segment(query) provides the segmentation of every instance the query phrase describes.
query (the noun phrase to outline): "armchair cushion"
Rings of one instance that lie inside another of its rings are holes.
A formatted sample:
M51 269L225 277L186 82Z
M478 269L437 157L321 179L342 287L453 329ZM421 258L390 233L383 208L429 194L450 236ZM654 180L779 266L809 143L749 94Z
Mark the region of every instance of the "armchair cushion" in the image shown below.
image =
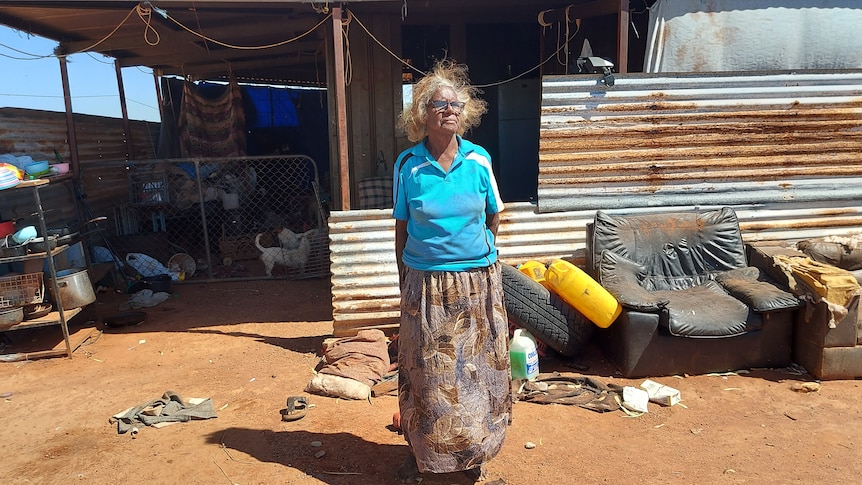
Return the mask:
M656 312L667 305L669 299L660 297L655 293L647 290L640 285L646 274L645 267L625 257L605 250L602 255L599 271L599 283L614 296L623 307L636 310Z
M666 309L659 318L659 324L667 329L671 335L683 337L702 338L713 338L734 336L761 329L762 321L757 314L753 314L743 302L727 294L717 282L709 281L704 284L683 290L664 290L656 292L657 296L669 300Z
M760 328L760 319L751 317L748 306L727 294L721 286L714 281L708 280L702 284L684 289L671 290L649 291L640 286L645 274L644 266L606 250L602 255L599 276L601 285L618 300L625 309L660 314L659 324L667 329L671 335L690 337L722 337L740 334Z
M740 300L757 312L767 312L800 308L803 302L794 295L779 288L775 285L761 280L763 276L758 268L749 266L744 268L729 271L716 275L716 281L732 296Z

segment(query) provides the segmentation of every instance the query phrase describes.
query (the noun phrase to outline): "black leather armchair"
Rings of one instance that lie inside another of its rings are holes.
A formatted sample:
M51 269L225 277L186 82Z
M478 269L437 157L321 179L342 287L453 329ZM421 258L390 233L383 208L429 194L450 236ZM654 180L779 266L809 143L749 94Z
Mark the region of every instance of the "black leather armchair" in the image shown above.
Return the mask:
M792 326L793 312L803 304L798 298L774 285L757 268L749 267L736 213L730 208L709 211L617 216L597 211L594 222L588 225L587 250L587 270L624 306L621 315L609 328L599 331L597 337L604 352L627 378L677 374L698 374L756 367L787 366L791 361Z

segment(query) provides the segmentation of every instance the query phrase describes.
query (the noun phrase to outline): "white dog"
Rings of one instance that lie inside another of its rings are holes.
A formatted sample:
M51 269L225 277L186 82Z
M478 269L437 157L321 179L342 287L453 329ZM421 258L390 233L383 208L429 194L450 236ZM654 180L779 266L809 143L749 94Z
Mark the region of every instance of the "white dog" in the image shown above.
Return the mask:
M311 229L303 233L296 234L288 228L284 227L277 232L277 236L281 247L287 249L294 249L298 248L302 240L315 236L319 233L319 229Z
M301 234L295 233L288 228L284 227L277 232L277 236L281 247L287 249L296 249L298 248L305 233Z
M304 273L306 265L308 261L310 250L310 245L309 238L304 234L298 236L298 242L296 247L290 248L281 246L275 247L263 247L260 243L261 234L257 234L255 241L256 248L261 251L260 259L264 264L267 276L272 276L273 267L278 264L291 268L297 268L300 273Z

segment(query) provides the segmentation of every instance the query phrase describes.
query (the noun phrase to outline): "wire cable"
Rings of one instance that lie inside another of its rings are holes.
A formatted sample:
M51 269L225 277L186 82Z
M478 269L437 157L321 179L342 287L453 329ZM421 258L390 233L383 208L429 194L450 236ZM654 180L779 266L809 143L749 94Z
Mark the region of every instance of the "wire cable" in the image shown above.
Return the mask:
M413 66L407 62L402 59L373 35L365 25L361 21L361 20L349 11L348 11L351 16L369 36L372 40L376 43L394 58L398 60L402 65L409 68L413 70L417 73L423 76L427 74L423 71Z
M223 47L240 50L262 50L282 46L296 41L312 33L326 21L331 17L331 12L313 27L305 32L293 38L278 42L269 44L254 46L241 46L220 41L198 32L188 27L167 13L165 13L167 19L188 32L204 40L214 43Z
M570 41L577 35L580 30L580 23L576 23L576 30L570 34L565 43L559 45L556 51L549 55L546 59L535 66L517 75L504 80L488 84L474 85L477 88L486 88L501 85L516 80L537 69L555 58L564 47ZM356 15L348 11L351 19L355 20L360 27L365 31L370 38L394 58L403 65L413 70L419 74L424 76L426 73L418 69L402 59L380 41L377 37L372 34Z
M126 22L131 17L132 13L139 12L139 16L141 15L140 10L143 8L147 8L140 5L136 5L136 6L129 10L129 11L122 21L109 33L98 41L91 45L85 48L76 51L76 53L88 51L96 47L108 39L116 33ZM61 54L56 57L64 57L71 54Z
M9 59L25 61L37 60L41 60L43 58L26 58L14 56L6 54L0 53L0 57L8 58ZM44 56L47 57L54 57L52 56Z
M0 47L3 47L18 53L26 55L32 58L20 58L7 55L3 54L0 54L4 57L8 57L13 59L22 60L35 60L48 58L53 57L53 54L45 55L40 55L34 54L0 43Z
M114 65L114 63L112 62L106 61L99 59L96 57L90 52L86 52L85 54L92 59L97 62L108 65Z

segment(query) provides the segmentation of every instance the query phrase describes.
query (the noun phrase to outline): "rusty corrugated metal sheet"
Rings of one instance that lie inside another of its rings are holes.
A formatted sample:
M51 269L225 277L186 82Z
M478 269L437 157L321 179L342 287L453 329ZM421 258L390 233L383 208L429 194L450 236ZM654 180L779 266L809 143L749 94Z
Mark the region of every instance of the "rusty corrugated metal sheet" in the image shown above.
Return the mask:
M394 248L394 221L391 217L391 210L332 211L329 218L330 257L333 315L333 333L336 337L354 334L358 330L370 328L391 328L398 325L400 298Z
M107 160L128 160L122 119L75 114L74 118L83 180L82 185L86 193L88 205L94 216L110 214L118 201L122 202L128 199L127 170L120 164L112 172L102 168L89 169ZM71 159L67 138L65 113L15 108L1 108L0 113L0 154L28 155L37 160L54 160L54 149L67 161ZM74 206L75 195L70 184L58 184L41 191L48 222L63 225L70 222L78 222ZM158 146L159 123L131 121L131 134L135 149L135 159L154 159ZM23 216L27 212L31 197L23 192L0 199L0 217Z
M333 325L335 336L353 335L359 330L369 328L392 328L398 325L400 300L394 250L394 225L390 209L332 212L329 219L332 283ZM503 213L498 240L501 261L515 266L531 259L546 263L559 257L583 267L586 241L586 225L594 219L595 210L538 213L535 205L528 203L508 203ZM778 243L789 246L799 240L830 235L850 235L862 233L862 201L856 201L855 205L838 208L786 204L773 206L741 207L736 208L745 241ZM719 206L682 206L658 208L642 207L611 212L637 213L706 210Z
M74 204L74 195L69 177L62 181L57 181L39 189L39 196L42 203L46 223L49 228L61 227L72 221L76 221L76 214ZM18 228L29 225L38 226L38 221L33 190L29 188L22 188L14 190L5 190L0 193L0 219L4 220L17 219L23 219L15 223Z
M618 75L612 88L597 84L597 76L551 76L544 78L540 137L538 205L541 212L592 209L614 209L700 205L740 205L784 202L823 203L838 207L862 197L862 78L861 72L817 74L685 75Z
M398 325L400 297L394 248L394 221L391 217L391 210L356 210L332 212L329 219L330 250L334 336L352 335L359 330L369 328L390 328ZM576 263L583 261L585 225L593 216L593 211L538 214L535 205L528 203L508 203L503 213L498 236L498 245L501 261L515 265L534 258L544 262L563 257Z
M53 150L57 150L67 161L71 158L67 141L67 127L64 113L16 108L0 108L0 153L12 153L18 155L29 155L36 159L54 160ZM128 160L122 119L79 114L75 114L74 118L79 154L82 165L89 161L116 160ZM140 159L154 159L158 145L159 123L131 121L132 139L135 145L135 158Z

